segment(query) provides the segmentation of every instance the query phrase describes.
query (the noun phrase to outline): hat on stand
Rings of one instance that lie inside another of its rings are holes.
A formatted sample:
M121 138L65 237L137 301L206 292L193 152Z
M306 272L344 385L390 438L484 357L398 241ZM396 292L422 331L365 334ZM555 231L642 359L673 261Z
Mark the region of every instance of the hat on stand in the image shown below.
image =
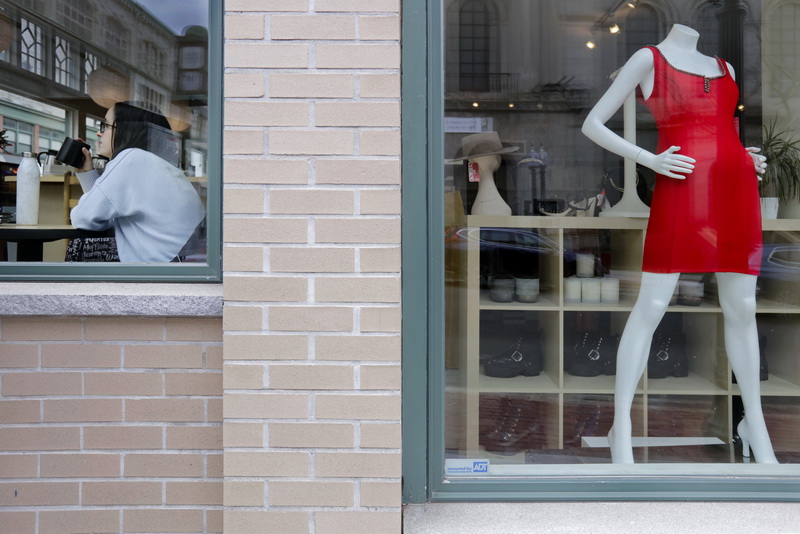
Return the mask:
M462 138L462 156L453 159L452 161L461 161L485 156L506 154L518 151L520 147L503 147L497 132L485 132L469 135Z

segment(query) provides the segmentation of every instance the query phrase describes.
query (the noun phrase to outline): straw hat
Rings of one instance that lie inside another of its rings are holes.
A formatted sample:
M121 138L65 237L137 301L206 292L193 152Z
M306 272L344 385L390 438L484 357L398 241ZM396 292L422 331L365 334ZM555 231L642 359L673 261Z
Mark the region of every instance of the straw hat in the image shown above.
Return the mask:
M507 154L518 151L520 147L503 147L497 132L483 132L466 136L462 138L462 156L453 159L453 161L458 161L477 158L482 156Z

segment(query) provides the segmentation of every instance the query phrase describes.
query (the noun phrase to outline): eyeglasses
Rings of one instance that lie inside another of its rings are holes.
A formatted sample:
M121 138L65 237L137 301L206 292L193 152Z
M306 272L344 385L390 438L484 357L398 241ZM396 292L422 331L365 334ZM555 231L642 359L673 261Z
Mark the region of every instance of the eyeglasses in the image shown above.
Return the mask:
M99 133L101 133L101 134L105 132L107 128L115 128L115 125L107 123L108 122L101 122L99 126Z

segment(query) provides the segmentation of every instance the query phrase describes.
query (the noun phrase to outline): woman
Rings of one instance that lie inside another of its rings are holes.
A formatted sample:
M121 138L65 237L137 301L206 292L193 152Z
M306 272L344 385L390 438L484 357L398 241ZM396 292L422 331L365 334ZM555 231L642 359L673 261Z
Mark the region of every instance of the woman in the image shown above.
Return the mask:
M158 110L141 103L119 102L108 110L98 132L97 154L110 159L101 177L93 167L90 151L84 148L84 163L77 176L84 193L71 213L72 224L78 228L95 231L113 229L121 262L173 262L205 215L205 209L198 195L181 170L166 161L173 137L168 121Z

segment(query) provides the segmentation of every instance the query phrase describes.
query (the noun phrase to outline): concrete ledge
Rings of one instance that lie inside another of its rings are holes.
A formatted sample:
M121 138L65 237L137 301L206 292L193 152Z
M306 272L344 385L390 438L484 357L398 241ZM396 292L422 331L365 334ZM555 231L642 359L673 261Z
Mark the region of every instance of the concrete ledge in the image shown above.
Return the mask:
M211 317L222 316L223 292L222 283L208 284L104 283L44 283L9 282L0 284L0 315L11 316L184 316Z

